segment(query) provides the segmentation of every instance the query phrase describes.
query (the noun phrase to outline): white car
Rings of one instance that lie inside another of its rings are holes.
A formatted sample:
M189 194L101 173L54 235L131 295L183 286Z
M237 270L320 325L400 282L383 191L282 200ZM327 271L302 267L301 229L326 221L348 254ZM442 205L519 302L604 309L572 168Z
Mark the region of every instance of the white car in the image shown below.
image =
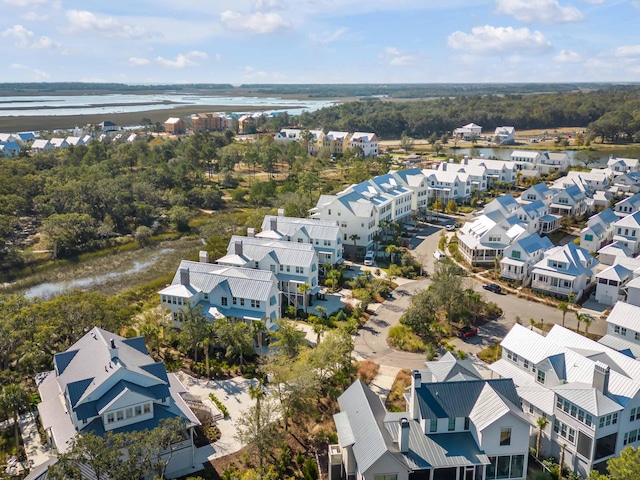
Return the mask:
M456 227L456 225L454 224L449 224L445 226L445 229L448 231L455 231Z
M375 260L374 252L370 251L368 251L365 256L364 259L364 265L367 266L371 266L374 264Z

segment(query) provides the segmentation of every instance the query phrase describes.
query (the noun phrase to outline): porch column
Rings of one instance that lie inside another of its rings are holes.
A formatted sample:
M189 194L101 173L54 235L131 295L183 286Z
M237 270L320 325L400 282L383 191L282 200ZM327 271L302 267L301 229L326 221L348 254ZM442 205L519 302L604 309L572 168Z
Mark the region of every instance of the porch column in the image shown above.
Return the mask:
M195 466L195 447L193 439L193 433L194 427L191 427L190 430L191 449L192 455L192 468L196 467Z

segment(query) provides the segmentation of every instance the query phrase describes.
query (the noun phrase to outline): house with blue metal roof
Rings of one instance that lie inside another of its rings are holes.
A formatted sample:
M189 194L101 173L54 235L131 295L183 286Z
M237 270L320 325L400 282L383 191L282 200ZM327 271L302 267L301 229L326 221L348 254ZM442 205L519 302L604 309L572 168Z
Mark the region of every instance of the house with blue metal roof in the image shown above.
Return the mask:
M526 285L531 277L531 271L534 265L542 259L545 251L553 247L552 242L546 237L541 237L536 233L518 238L511 244L504 249L504 256L500 259L501 277L522 282Z
M513 382L508 379L483 380L472 365L460 364L453 356L449 355L437 362L427 362L427 369L413 372L406 412L388 412L379 397L359 379L338 398L341 412L334 416L339 444L330 446L330 479L389 480L423 479L428 480L455 480L524 479L526 475L531 422L521 409L518 395Z
M37 407L50 445L60 454L67 452L75 436L90 433L101 436L108 432L117 433L150 430L158 426L163 419L180 418L184 420L185 429L180 444L175 448L167 469L168 473L194 467L193 428L201 424L181 396L187 391L174 374L167 372L163 363L155 361L149 354L142 337L124 338L99 328L95 327L64 352L54 354L54 370L36 375L36 379L42 401Z

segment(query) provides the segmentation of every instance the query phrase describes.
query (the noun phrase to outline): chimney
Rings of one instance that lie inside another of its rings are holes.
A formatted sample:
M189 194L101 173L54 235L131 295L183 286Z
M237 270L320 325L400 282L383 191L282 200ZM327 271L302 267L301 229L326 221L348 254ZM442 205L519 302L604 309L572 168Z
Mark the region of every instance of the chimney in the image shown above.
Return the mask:
M181 268L179 269L180 277L180 285L187 286L190 284L189 268Z
M469 160L467 156L465 156L461 163L464 165L468 165L468 162Z
M273 231L277 231L277 218L272 218L274 217L270 218L270 230Z
M409 442L410 424L407 418L402 418L399 423L398 442L398 447L401 453L408 453L409 449Z
M283 208L279 208L278 211L278 216L280 217L284 217L284 210Z
M253 238L254 236L255 238L255 229L252 227L248 227L247 230L247 237Z
M412 419L419 420L420 415L419 408L419 404L417 396L417 390L421 387L422 379L421 373L417 370L413 370L412 375L412 382L409 403L409 409Z
M608 391L610 372L610 367L603 363L598 361L595 365L593 375L592 387L598 389L603 395L607 395Z
M243 246L242 241L236 241L234 244L234 251L236 255L242 256L243 254Z
M209 253L206 251L200 251L199 254L199 262L202 263L209 263Z
M110 339L110 358L113 360L117 358L118 358L118 349L116 346L114 339L112 339L114 338Z

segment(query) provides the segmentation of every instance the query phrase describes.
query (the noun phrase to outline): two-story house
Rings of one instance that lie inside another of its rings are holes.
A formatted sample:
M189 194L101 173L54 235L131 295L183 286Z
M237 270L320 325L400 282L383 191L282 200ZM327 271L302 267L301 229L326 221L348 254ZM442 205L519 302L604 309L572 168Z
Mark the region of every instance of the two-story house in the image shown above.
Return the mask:
M612 155L611 154L607 163L607 168L611 170L616 176L634 172L640 171L640 160L636 159L626 158L617 158Z
M530 203L522 204L514 213L520 221L524 223L529 233L539 233L545 235L553 232L559 229L561 217L557 215L551 215L549 212L549 207L539 200Z
M523 192L520 196L518 200L521 203L529 203L539 201L548 206L552 203L553 198L556 193L554 190L550 189L546 183L541 182L532 186Z
M354 132L349 140L349 144L350 148L361 148L364 157L373 157L378 155L379 151L379 139L375 133L365 132Z
M629 281L633 279L633 270L621 264L615 264L607 268L596 274L596 285L595 300L601 304L611 306L617 302L625 299L626 293L624 288Z
M580 246L591 252L597 252L605 245L612 241L615 229L614 224L619 219L611 209L608 208L592 216L588 219L586 227L581 230L580 237Z
M295 141L300 142L302 140L301 136L302 130L298 129L292 129L286 128L288 129L282 129L275 135L274 140L276 143L283 144L287 144Z
M309 137L307 149L309 154L314 156L318 154L321 148L323 148L325 135L323 130L315 129L309 131L310 137Z
M216 264L249 269L254 269L272 272L278 281L278 287L282 294L282 304L306 306L311 305L311 300L320 290L318 279L319 261L314 247L309 243L282 241L267 238L243 237L233 235L228 246L227 255L218 259ZM310 287L308 291L300 290L302 284Z
M191 309L197 310L215 325L215 319L229 318L250 322L256 320L264 320L267 329L275 327L275 320L281 316L280 292L278 288L278 280L273 272L248 268L232 267L207 263L182 260L171 284L159 292L164 323L179 329L186 317L186 313Z
M510 245L512 241L522 235L526 235L526 229L515 216L507 218L499 211L495 211L480 216L473 221L465 223L458 233L458 250L467 262L472 265L493 265L496 259L500 259L504 254L504 250Z
M483 166L473 166L469 165L469 159L466 157L458 164L451 162L443 162L438 166L438 170L445 171L443 170L469 175L466 179L470 188L470 192L465 191L465 197L469 197L469 193L473 194L474 191L482 192L487 190L488 183L487 176L487 169Z
M547 237L541 237L536 233L529 235L520 237L516 239L508 246L504 250L503 255L500 261L501 276L504 278L521 282L526 285L530 280L532 267L542 259L545 251L552 248L554 246Z
M495 129L493 139L494 143L501 145L510 145L515 143L515 133L516 135L515 127L509 126L500 126Z
M615 204L614 209L615 214L621 217L627 216L640 210L640 192L630 197L625 198L621 200Z
M640 250L640 210L615 222L614 227L615 228L613 240L618 242L628 248L635 256Z
M571 242L563 246L558 246L545 251L544 258L534 265L532 272L532 290L562 298L567 298L570 293L574 294L576 299L580 299L585 290L595 281L596 268L599 263L588 251Z
M284 217L284 209L278 209L278 216L266 215L264 218L261 232L254 235L258 238L292 242L312 244L317 254L320 265L328 264L335 265L343 263L343 242L338 223L334 221L315 220L306 218ZM250 230L247 236L252 236Z
M537 151L533 151L525 150L522 151L518 150L514 150L510 157L511 161L516 165L516 170L537 170L537 167L540 162L542 157L542 153Z
M431 203L438 199L445 205L451 200L458 202L464 202L471 194L471 186L468 180L468 174L455 171L448 171L446 163L442 163L440 167L445 169L431 170L425 169L423 172L427 180L429 202Z
M322 140L324 147L328 148L331 155L342 155L349 146L349 141L352 135L348 132L334 131L328 131Z
M21 149L20 145L16 142L4 142L0 141L0 158L10 158L17 157L20 153Z
M33 141L33 142L30 148L31 152L35 154L44 152L50 150L54 149L54 147L49 140L45 139L37 139Z
M607 460L616 456L628 445L637 447L640 441L638 434L640 420L637 416L640 406L640 362L556 324L545 337L516 323L501 343L503 357L489 367L501 377L514 379L525 412L531 412L534 421L543 416L549 421L543 433L542 455L559 458L561 449L564 445L564 462L572 470L586 477L591 470L605 471ZM537 435L531 435L533 444ZM537 427L531 433L537 433Z
M630 303L622 301L618 301L614 306L607 318L607 334L602 337L598 342L635 359L640 359L640 305Z
M631 173L624 174L614 177L612 183L612 187L616 189L618 192L625 193L631 193L633 194L640 193L640 172L629 172Z
M390 174L407 189L412 191L411 207L414 213L426 210L428 203L428 180L419 168L411 168L407 169L396 171L392 170L388 173Z
M571 184L568 186L557 190L550 205L550 213L560 215L575 216L573 217L584 215L588 209L585 192L581 190L578 186Z
M125 338L95 327L64 352L55 354L53 358L54 370L37 375L37 384L42 402L38 404L38 409L49 444L60 454L66 453L73 444L72 440L77 435L93 434L99 436L109 433L119 433L150 430L158 426L163 419L179 418L184 420L184 429L181 442L172 448L172 453L167 453L167 474L195 467L194 457L193 428L201 424L180 395L187 392L173 373L168 373L163 363L156 361L149 355L143 337Z
M551 173L568 171L567 170L570 164L570 160L566 152L544 152L541 156L536 167L541 174L546 175Z
M420 479L441 480L458 479L465 480L522 479L526 478L530 423L520 406L514 383L508 379L483 380L472 367L461 366L449 355L440 362L429 362L427 370L413 372L411 389L407 396L406 412L387 412L380 399L359 379L339 397L340 413L334 415L339 444L330 446L330 480L352 479L369 480L397 480ZM441 373L445 381L436 381L432 371Z
M497 183L505 183L515 185L517 179L516 172L516 167L513 161L491 160L483 158L472 158L468 160L468 165L473 166L482 166L486 168L487 183L487 187L490 188Z
M479 139L482 133L482 126L478 125L474 123L470 123L462 127L456 128L453 133L461 139L468 141L474 139Z

